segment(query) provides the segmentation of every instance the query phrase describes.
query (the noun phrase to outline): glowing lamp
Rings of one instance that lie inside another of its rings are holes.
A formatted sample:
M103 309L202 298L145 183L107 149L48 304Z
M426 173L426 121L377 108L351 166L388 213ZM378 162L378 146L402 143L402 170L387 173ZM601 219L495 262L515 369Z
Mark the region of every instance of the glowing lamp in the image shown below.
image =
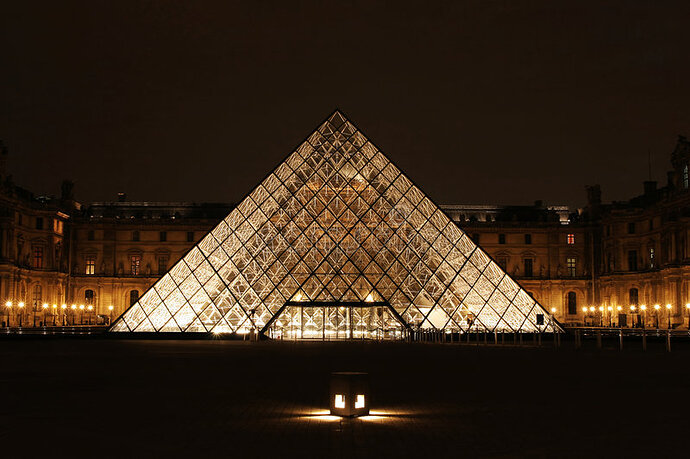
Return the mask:
M588 309L587 307L583 307L582 309L585 314L588 310Z
M617 310L620 311L622 310L622 307L621 306L617 306Z
M556 312L556 308L554 307L552 307L551 310L552 313L555 313Z
M635 311L636 308L635 305L631 305L630 308L631 311Z
M671 304L667 304L666 307L667 310L671 310L672 309L672 305Z
M612 306L608 306L608 311L612 311L613 310Z
M111 312L113 310L113 306L111 305L109 305L108 308Z
M42 306L43 309L47 309L49 307L47 303L44 303Z
M658 304L654 305L654 309L657 310L661 309L660 308L660 306L661 305Z
M690 303L688 303L684 306L688 309L690 309Z
M368 373L356 372L335 372L331 374L330 395L330 411L331 415L354 417L368 415L370 402L369 381Z
M89 311L93 310L93 306L92 305L88 305L87 308Z
M603 306L599 306L599 308L598 308L600 312L603 312L604 309Z
M84 305L82 304L83 305L79 305L79 309L82 310L84 309Z
M642 305L640 306L641 310L646 311L647 308L646 305Z
M594 312L595 311L595 307L593 306L590 307L590 312Z
M67 305L66 304L62 304L61 306L61 310L62 308L63 310L67 308Z
M24 307L24 302L19 302L18 305L21 309L22 308Z
M12 301L7 301L5 304L6 307L11 308L13 304Z

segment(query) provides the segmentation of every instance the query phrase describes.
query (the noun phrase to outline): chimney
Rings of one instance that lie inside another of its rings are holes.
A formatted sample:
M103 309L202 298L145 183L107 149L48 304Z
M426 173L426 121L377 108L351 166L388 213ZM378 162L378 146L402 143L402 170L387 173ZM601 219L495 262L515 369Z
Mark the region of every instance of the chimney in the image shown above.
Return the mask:
M122 192L118 192L118 202L125 202L127 197L126 193Z
M590 186L586 186L587 198L588 205L592 206L601 204L601 188L599 184Z
M657 182L655 181L645 181L643 182L644 190L644 195L651 195L655 193L657 188Z

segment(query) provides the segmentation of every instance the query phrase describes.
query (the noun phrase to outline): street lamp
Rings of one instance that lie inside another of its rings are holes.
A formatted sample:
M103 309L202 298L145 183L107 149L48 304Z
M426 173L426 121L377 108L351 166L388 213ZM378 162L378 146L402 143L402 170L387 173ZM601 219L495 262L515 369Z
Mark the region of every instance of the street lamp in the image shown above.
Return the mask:
M630 305L631 317L631 325L633 329L635 326L635 314L636 306L634 305Z
M79 304L80 314L80 325L83 325L83 318L84 306L82 303L80 306Z
M658 330L659 326L659 314L660 306L659 304L655 304L654 306L655 312L655 317L656 327Z
M72 304L70 308L72 312L71 321L71 325L75 325L75 320L76 310L77 308L76 304Z
M18 305L19 309L20 307L19 316L19 327L22 327L23 309L25 304L23 303L25 302L19 302Z
M10 327L11 309L13 304L11 300L10 302L9 299L5 304L5 305L7 309L7 325L8 329Z
M612 306L608 306L607 311L608 309L609 321L609 327L612 327L612 314L613 308Z
M43 325L45 328L46 324L46 316L47 308L50 306L46 303L45 302L42 306L43 312Z
M603 306L599 306L598 311L599 309L600 317L600 326L604 327L603 326L603 320L604 312L604 308Z
M109 305L108 307L109 313L109 326L112 322L112 318L113 310L114 309L113 305Z
M643 312L643 328L646 328L646 312L647 306L645 305L641 305L640 308Z
M88 304L87 309L89 312L87 315L88 319L88 325L91 325L91 321L92 315L93 305L89 305Z
M690 331L690 303L688 303L685 305L688 316L688 328Z
M53 304L52 306L53 310L53 326L57 325L56 324L57 306L57 304Z
M61 306L62 314L62 325L65 326L66 324L66 310L67 306L66 304L62 304Z
M671 312L672 306L671 304L667 304L666 306L668 319L668 329L671 329Z

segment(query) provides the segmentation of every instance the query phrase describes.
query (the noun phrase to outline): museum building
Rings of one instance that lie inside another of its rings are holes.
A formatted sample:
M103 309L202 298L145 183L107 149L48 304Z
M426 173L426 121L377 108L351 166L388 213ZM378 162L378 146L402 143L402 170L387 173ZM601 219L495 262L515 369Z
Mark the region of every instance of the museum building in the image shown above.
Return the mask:
M687 246L690 194L688 190L688 163L690 144L681 136L671 156L672 170L664 187L650 181L644 183L644 193L625 202L603 203L599 186L587 187L587 204L574 212L564 206L548 206L537 200L532 206L442 205L438 207L467 235L467 240L478 244L508 280L513 278L546 312L565 325L610 325L687 326L690 298L688 279L690 255ZM185 255L236 208L231 204L131 202L120 193L117 201L84 205L75 200L72 184L64 182L60 197L37 196L14 184L6 169L8 150L0 144L0 295L3 300L0 321L12 325L109 323L134 304ZM294 296L285 300L283 314L298 316L305 323L318 322L321 333L330 328L335 333L352 333L339 327L342 321L350 322L350 316L329 321L326 300L311 308L321 307L320 313L286 303L297 302ZM434 301L425 298L404 320L408 324L434 327L447 319L429 316ZM464 318L455 317L458 329L477 323L473 313L466 311ZM369 302L388 311L386 303L372 294ZM264 327L272 318L266 312L260 323ZM367 302L355 292L352 303ZM364 310L353 309L354 324L363 320L354 315ZM246 316L257 315L257 308L248 308ZM390 321L401 322L399 317L386 317ZM443 311L449 321L452 313Z

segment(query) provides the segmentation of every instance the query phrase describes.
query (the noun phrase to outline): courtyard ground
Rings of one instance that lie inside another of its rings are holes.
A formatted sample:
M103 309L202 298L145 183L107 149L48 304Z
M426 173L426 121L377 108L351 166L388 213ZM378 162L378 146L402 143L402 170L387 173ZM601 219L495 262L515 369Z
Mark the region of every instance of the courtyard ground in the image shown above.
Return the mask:
M331 343L143 340L7 338L0 340L0 456L5 457L433 457L642 457L664 457L690 450L689 422L690 378L690 351L664 353L662 347L645 352L586 349L527 348L430 344L346 342ZM330 371L357 370L370 372L374 416L358 419L342 419L325 416Z

